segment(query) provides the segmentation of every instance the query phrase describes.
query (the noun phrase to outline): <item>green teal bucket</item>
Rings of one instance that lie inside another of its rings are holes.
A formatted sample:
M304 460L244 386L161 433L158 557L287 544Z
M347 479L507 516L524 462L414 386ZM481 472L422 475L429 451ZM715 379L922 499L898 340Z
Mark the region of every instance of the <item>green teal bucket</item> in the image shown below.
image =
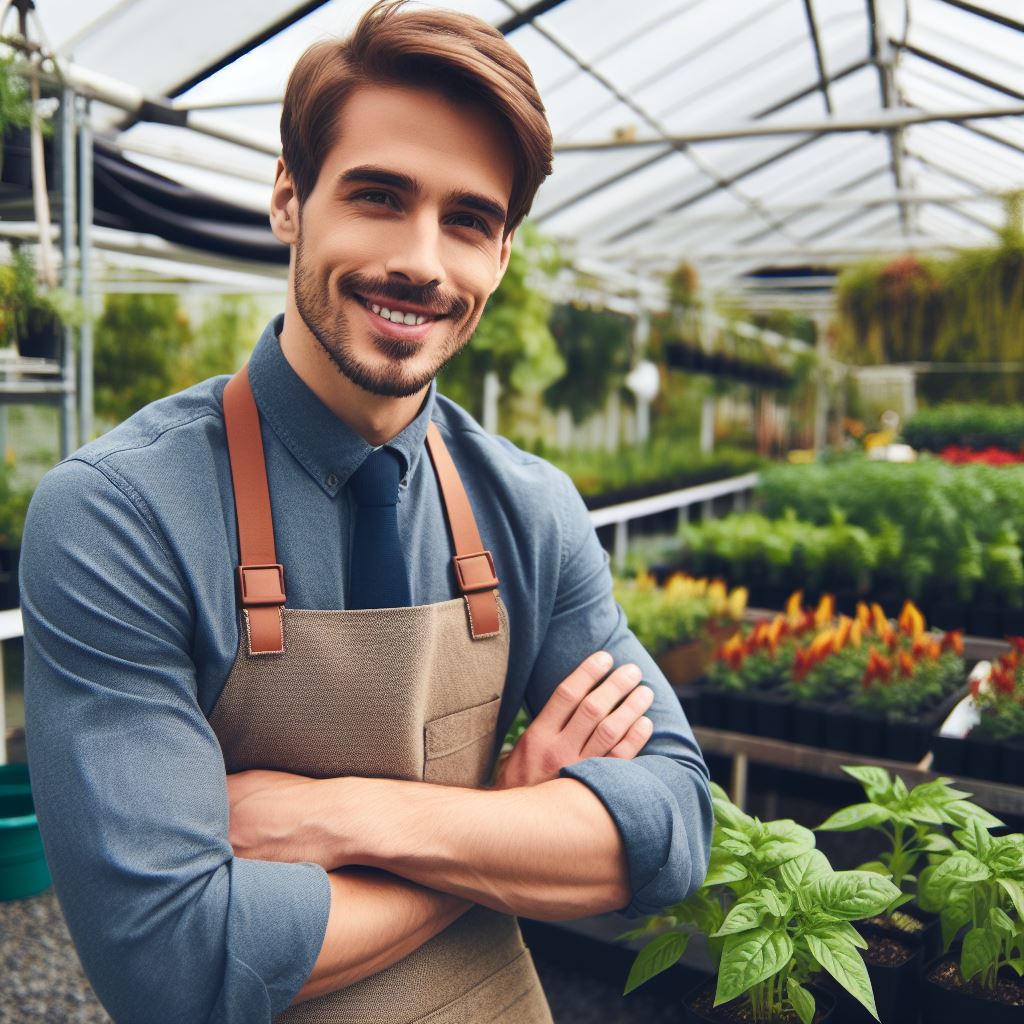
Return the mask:
M52 883L45 859L31 792L27 765L21 764L0 765L0 901L7 901L29 897L49 888Z

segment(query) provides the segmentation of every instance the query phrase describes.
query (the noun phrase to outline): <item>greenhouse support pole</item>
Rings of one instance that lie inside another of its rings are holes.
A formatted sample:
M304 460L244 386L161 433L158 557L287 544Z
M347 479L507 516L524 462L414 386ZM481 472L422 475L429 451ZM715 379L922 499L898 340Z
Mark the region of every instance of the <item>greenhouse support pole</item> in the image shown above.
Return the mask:
M81 342L79 366L79 436L83 444L92 439L94 403L94 376L91 267L92 259L93 189L93 144L91 126L91 103L83 96L79 101L78 124L80 185L80 199L79 206L80 300L86 315L81 330Z
M73 258L76 202L75 176L76 172L75 146L76 98L72 88L63 88L60 107L61 205L62 286L68 296L74 293L74 262ZM66 458L76 447L76 409L74 328L66 325L64 329L64 346L61 377L63 386L60 410L60 443L61 457Z

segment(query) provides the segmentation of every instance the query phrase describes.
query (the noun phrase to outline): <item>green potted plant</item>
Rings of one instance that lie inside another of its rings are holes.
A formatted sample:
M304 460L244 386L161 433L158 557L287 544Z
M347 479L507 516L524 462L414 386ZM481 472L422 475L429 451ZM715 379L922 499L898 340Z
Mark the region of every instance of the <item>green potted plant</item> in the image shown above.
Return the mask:
M932 959L941 949L938 917L922 910L916 902L918 871L929 854L952 848L944 826L956 827L974 819L989 828L1001 825L998 819L967 799L971 795L953 788L950 779L939 778L908 789L901 779L876 766L844 766L844 770L862 784L867 800L840 809L818 827L818 831L849 832L871 829L882 836L883 847L876 859L860 865L859 870L874 871L887 877L903 892L904 905L897 901L883 914L857 925L868 944L864 953L883 1022L913 1019L919 1000L919 977L924 962ZM858 1015L853 1008L847 1015L855 1020Z
M954 833L948 848L932 853L933 863L922 871L919 881L919 901L924 908L940 914L944 951L925 971L923 994L923 1019L926 1024L959 1024L964 1021L983 1021L987 1024L1019 1022L1024 1004L1024 834L992 836L984 823L973 817ZM950 949L963 931L958 950Z
M14 250L10 266L4 268L0 276L0 304L3 310L5 335L8 343L15 343L21 356L60 362L63 356L64 328L81 323L82 313L78 304L60 289L41 290L38 285L35 263L27 251L19 247Z
M877 1019L873 993L861 953L864 941L851 923L885 911L901 894L889 880L871 871L834 871L823 853L814 848L814 834L789 819L763 822L740 811L719 787L713 786L715 825L709 869L703 886L686 900L646 919L643 925L620 938L651 938L636 958L626 984L626 994L679 961L695 931L705 936L717 974L684 997L684 1019L691 1022L750 1021L759 1024L783 1024L795 1014L802 1024L828 1020L830 1000L810 987L815 977L826 972Z

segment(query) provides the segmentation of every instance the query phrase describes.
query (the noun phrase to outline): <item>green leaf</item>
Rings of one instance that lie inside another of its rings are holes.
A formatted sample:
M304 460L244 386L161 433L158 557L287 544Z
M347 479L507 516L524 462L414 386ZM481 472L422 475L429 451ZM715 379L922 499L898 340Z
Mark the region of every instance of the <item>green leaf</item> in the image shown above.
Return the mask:
M780 865L777 870L783 887L790 891L796 891L806 886L817 879L835 874L826 857L821 851L814 849Z
M726 940L719 969L718 983L714 1004L716 1006L735 998L785 968L793 954L793 943L785 929L758 929L729 936Z
M793 978L788 978L787 983L787 995L802 1024L813 1024L815 1009L815 1001L813 996Z
M1012 935L1016 929L1016 925L1002 909L998 907L991 907L989 911L988 927L998 932L1003 932Z
M882 794L889 790L892 784L891 778L886 770L873 766L842 766L842 770L861 782L869 796Z
M883 875L887 877L891 876L891 871L885 864L880 861L871 861L860 865L855 869L861 871L867 871Z
M807 904L819 908L826 914L838 920L857 920L883 912L895 900L901 895L899 888L886 878L873 872L863 871L841 871L815 881L807 888Z
M753 819L746 814L726 797L713 796L712 802L715 821L720 826L735 829L744 835L748 835L753 824Z
M1007 894L1017 914L1020 921L1024 923L1024 887L1016 880L1005 878L998 878L998 883Z
M726 790L719 784L712 780L710 783L710 791L713 799L719 799L728 803L732 802L730 797Z
M639 953L631 968L623 994L626 995L656 975L673 966L685 952L689 939L688 933L671 932L654 939Z
M886 808L872 803L859 803L843 808L832 815L824 822L817 827L817 831L835 831L839 832L852 831L879 824L883 821L890 820L892 816L891 812Z
M962 826L969 820L977 820L985 827L990 829L1002 826L1004 822L992 815L987 811L970 801L960 800L946 805L945 810L951 821L955 824Z
M743 858L752 852L752 848L749 842L732 839L725 839L720 844L721 848L737 857Z
M730 858L717 857L713 850L707 874L704 881L704 886L721 885L741 880L749 876L747 870L740 862Z
M991 965L999 957L1000 945L998 934L990 928L976 927L968 931L963 941L961 960L961 972L964 979L968 981Z
M797 857L814 848L816 839L811 831L789 819L766 822L764 826L764 840L756 845L753 856L762 871L769 870Z
M962 927L971 922L973 913L970 891L962 890L952 894L946 901L941 910L940 919L943 947L947 951Z
M956 849L955 843L948 836L935 832L927 835L922 841L921 846L925 851L935 853L952 851Z
M788 894L781 895L771 889L759 889L744 896L733 905L720 928L714 935L721 936L742 932L760 926L766 915L775 918L785 917L789 912L791 900Z
M991 877L991 871L972 854L964 850L957 850L937 866L931 880L931 886L936 887L941 887L951 883L972 883L986 880Z
M806 932L814 934L826 942L841 941L852 943L856 947L862 949L868 949L868 942L849 921L837 921L825 918L813 922Z
M828 942L813 934L807 934L806 940L812 956L833 978L868 1010L874 1018L878 1020L873 993L865 964L858 950L850 943L840 940Z
M921 909L931 913L939 913L943 908L946 894L949 884L935 886L932 882L937 865L930 865L922 870L918 879L917 891L918 895L918 903Z

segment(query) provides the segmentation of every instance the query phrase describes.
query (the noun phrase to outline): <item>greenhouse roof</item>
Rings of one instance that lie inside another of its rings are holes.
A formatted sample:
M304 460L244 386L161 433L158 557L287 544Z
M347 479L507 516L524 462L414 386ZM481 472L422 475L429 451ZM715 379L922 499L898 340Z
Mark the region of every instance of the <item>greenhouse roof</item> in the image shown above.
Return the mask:
M1024 24L1019 0L649 0L627 4L619 0L449 0L438 5L475 13L501 29L530 64L548 111L556 142L555 170L534 201L532 220L565 243L576 267L623 291L687 259L710 285L757 287L763 267L821 267L796 281L803 290L852 258L908 250L935 251L988 242L1004 221L1003 194L1024 185ZM185 184L261 210L268 206L282 93L287 75L302 50L317 39L350 31L368 0L246 0L246 4L181 0L36 0L46 45L76 66L131 87L152 102L133 115L96 101L92 108L98 138L114 143L129 159Z

